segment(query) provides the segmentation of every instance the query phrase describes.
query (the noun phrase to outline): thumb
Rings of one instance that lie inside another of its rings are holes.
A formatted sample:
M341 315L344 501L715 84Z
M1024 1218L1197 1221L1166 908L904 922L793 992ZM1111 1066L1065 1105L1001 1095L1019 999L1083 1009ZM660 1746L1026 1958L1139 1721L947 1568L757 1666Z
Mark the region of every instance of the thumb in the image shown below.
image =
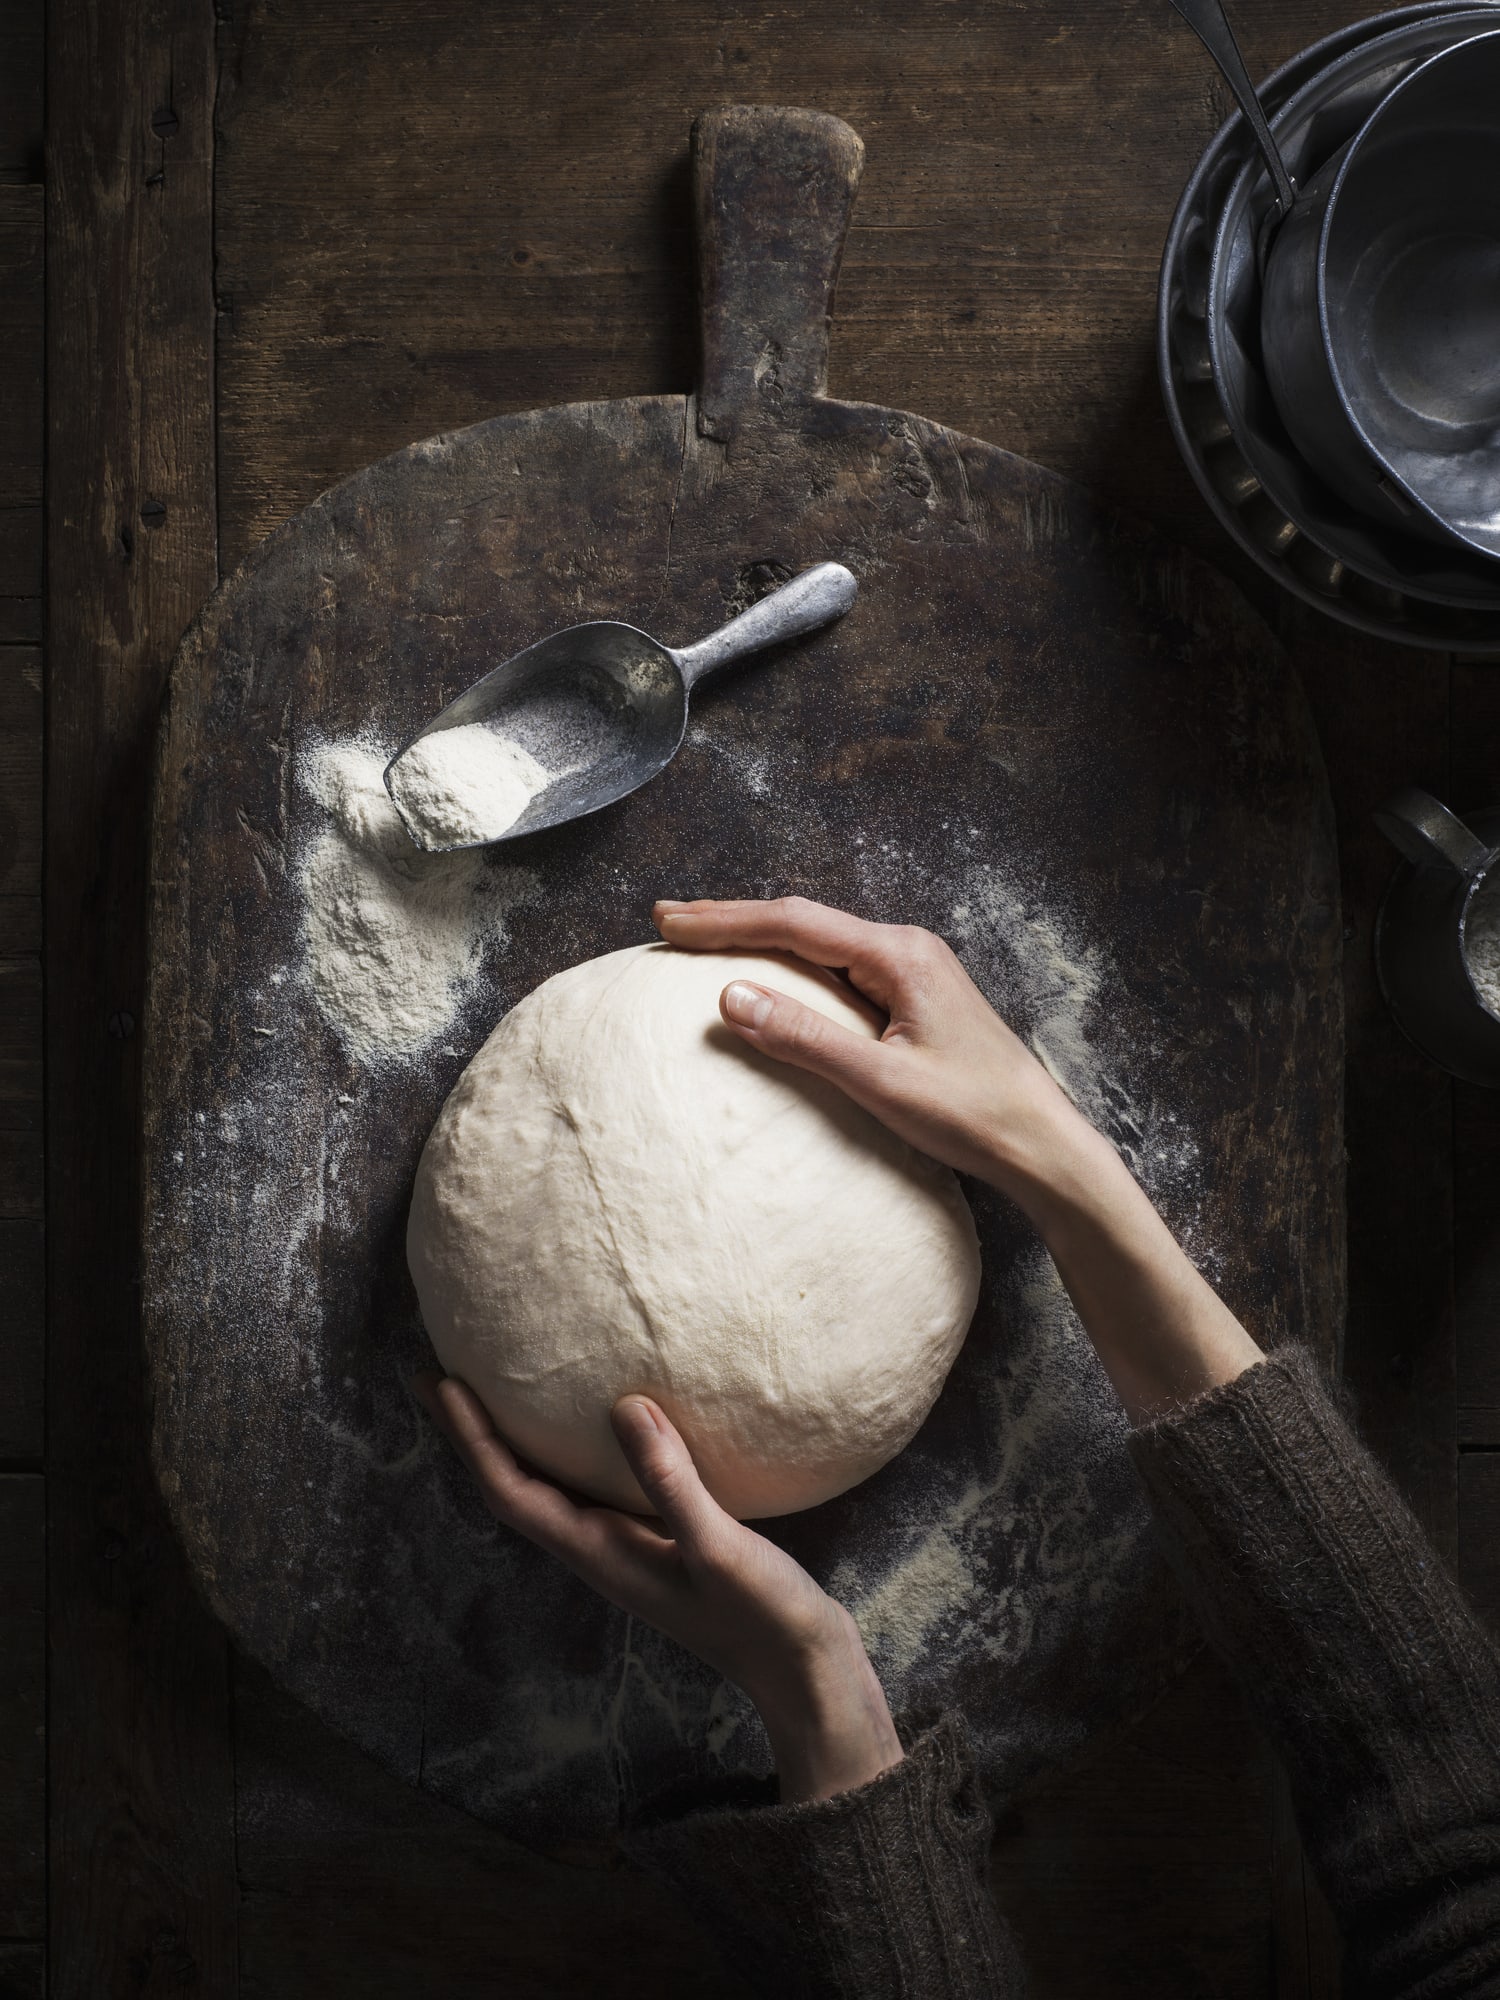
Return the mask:
M771 1056L828 1079L858 1098L874 1080L872 1072L881 1059L879 1043L851 1032L818 1011L769 988L738 979L723 989L720 1001L721 1016L740 1038Z
M683 1439L661 1409L647 1397L633 1393L619 1399L610 1414L613 1428L630 1468L650 1504L675 1540L692 1550L700 1550L726 1516L704 1486Z

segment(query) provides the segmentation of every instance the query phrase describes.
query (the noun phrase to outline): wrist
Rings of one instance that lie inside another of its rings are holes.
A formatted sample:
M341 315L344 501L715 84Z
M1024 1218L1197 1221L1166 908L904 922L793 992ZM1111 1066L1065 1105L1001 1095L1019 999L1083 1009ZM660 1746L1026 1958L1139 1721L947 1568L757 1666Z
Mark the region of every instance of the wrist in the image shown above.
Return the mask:
M750 1690L770 1740L783 1803L811 1802L860 1787L903 1760L904 1753L882 1687L851 1618L844 1614L841 1631L800 1662L796 1671L774 1689Z
M998 1163L994 1184L1018 1203L1044 1244L1131 1421L1143 1422L1185 1406L1194 1396L1230 1380L1262 1358L1261 1349L1185 1254L1112 1142L1089 1123L1059 1091L1065 1110L1053 1109L1037 1122L1025 1146L1012 1146Z
M1024 1102L1009 1101L1003 1129L990 1143L983 1177L1019 1206L1038 1228L1094 1200L1101 1186L1130 1175L1113 1144L1089 1122L1052 1078L1038 1066L1039 1076Z

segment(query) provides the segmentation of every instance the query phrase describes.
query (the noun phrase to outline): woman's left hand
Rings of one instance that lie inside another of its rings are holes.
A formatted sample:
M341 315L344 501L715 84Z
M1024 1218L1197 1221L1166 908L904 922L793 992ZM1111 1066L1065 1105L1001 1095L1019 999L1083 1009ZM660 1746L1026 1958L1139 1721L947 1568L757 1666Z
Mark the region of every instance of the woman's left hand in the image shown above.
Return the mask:
M471 1391L457 1378L418 1376L411 1386L470 1469L492 1514L560 1559L616 1606L667 1633L745 1691L759 1711L771 1741L784 1801L819 1799L854 1788L901 1761L903 1753L884 1696L853 1620L790 1556L722 1510L704 1487L682 1438L658 1406L641 1394L623 1397L612 1412L613 1427L633 1473L660 1518L659 1523L575 1498L520 1465Z

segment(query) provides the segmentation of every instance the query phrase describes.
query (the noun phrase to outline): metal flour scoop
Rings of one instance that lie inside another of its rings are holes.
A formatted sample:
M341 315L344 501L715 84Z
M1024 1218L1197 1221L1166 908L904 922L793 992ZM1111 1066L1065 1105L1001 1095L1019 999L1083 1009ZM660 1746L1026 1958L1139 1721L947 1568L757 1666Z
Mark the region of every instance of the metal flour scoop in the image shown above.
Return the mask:
M397 753L385 771L386 788L414 841L429 852L451 851L521 837L596 811L638 789L670 763L685 735L691 689L711 672L744 656L821 628L842 616L855 601L856 578L838 563L809 568L695 645L675 650L628 624L606 621L583 623L546 636L485 675L436 715ZM452 770L492 756L531 774L505 787L470 787L462 810L433 813L412 778L444 767L444 752L452 750ZM462 728L470 734L448 746L438 739ZM420 760L407 761L422 746Z

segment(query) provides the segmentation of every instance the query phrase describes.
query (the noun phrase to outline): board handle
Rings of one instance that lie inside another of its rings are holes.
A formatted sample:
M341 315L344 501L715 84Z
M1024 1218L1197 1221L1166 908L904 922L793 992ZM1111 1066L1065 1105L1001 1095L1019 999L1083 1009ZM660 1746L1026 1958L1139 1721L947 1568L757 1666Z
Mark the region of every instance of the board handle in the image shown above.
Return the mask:
M864 154L863 142L849 126L830 114L788 107L731 105L707 110L694 123L692 135L702 353L696 424L701 435L727 441L752 409L774 415L783 400L817 396L825 390L832 297Z

